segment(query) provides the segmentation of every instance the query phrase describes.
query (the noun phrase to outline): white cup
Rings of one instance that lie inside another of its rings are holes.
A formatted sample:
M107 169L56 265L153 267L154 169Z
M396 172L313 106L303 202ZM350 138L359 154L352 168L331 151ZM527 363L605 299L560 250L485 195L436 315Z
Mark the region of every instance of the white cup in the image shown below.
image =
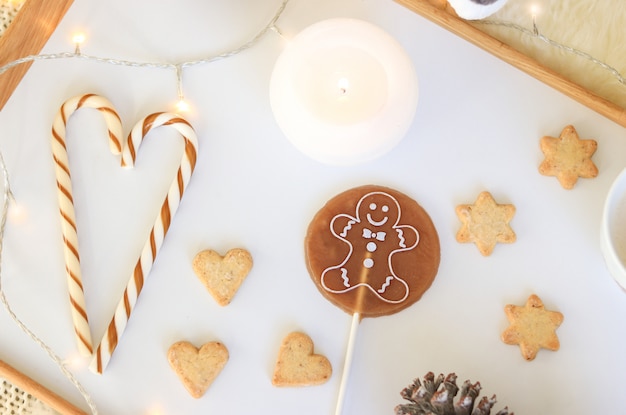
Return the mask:
M601 248L608 270L621 287L626 291L626 168L617 177L611 186L606 199L602 215L601 234Z

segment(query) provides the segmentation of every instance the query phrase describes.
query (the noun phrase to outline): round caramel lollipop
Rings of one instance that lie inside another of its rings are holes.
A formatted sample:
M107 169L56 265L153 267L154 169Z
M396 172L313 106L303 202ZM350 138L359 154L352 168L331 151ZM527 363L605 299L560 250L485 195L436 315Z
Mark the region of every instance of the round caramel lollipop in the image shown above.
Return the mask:
M383 186L367 185L348 190L334 197L321 208L310 223L305 240L305 259L310 276L323 296L337 306L353 316L336 413L340 415L358 324L362 318L383 316L399 312L416 302L431 285L437 273L440 261L440 246L437 232L427 212L415 201L401 192Z
M362 317L376 317L395 313L415 303L430 286L436 275L440 260L440 250L438 234L427 212L416 202L404 194L386 187L367 185L346 191L332 198L315 216L309 226L305 241L305 258L311 277L322 294L334 304L350 314L358 313Z

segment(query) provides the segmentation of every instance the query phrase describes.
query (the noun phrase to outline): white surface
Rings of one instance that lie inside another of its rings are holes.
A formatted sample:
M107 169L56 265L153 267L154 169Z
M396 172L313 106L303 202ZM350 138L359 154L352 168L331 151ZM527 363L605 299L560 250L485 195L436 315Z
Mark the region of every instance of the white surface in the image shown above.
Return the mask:
M401 389L428 371L458 374L460 380L481 381L484 395L498 395L498 408L507 405L518 414L625 413L626 403L620 398L626 378L626 296L608 273L600 249L600 226L604 199L613 180L626 165L626 134L624 129L389 0L291 0L278 25L286 37L321 19L353 16L379 25L398 39L413 59L420 81L420 101L413 126L398 147L377 161L355 167L333 167L314 162L295 149L279 131L270 110L268 91L271 70L286 41L271 32L253 48L235 57L185 70L184 91L194 110L189 116L200 138L197 169L117 351L103 377L91 374L77 357L67 299L50 143L51 119L66 98L89 91L105 95L115 104L127 129L148 112L171 110L176 98L175 74L164 70L127 68L77 60L36 62L0 114L0 147L7 162L14 194L23 212L20 220L7 225L2 272L7 297L22 320L63 358L67 358L103 414L331 414L334 409L351 318L324 300L310 281L303 260L303 238L310 219L326 200L349 187L370 183L391 186L412 196L429 212L440 235L442 260L437 279L418 303L396 315L361 322L344 407L344 414L375 415L393 413ZM88 308L96 339L101 336L157 209L175 162L167 129L147 140L132 174L120 169L109 151L95 115L77 113L69 140ZM145 61L178 61L198 58L235 48L255 34L273 15L281 1L228 0L168 2L126 1L95 2L77 0L45 48L46 52L70 51L74 28L84 28L88 37L81 50L92 55ZM503 309L507 303L523 304L532 292L540 296L547 308L564 313L565 320L557 332L562 346L558 352L541 351L533 362L524 362L517 347L503 344L499 335L508 325ZM518 210L511 224L519 239L512 245L498 245L491 257L482 257L474 245L457 243L454 238L460 225L453 207L472 202L481 190L489 190L500 203L514 203ZM596 179L580 180L572 191L562 189L555 178L540 176L536 169L543 158L538 142L542 135L557 136L566 124L574 124L582 138L596 138L600 146L593 159L601 172ZM299 389L274 389L270 380L280 340L291 330L305 330L336 370L326 385ZM168 345L184 338L197 344L218 339L230 349L230 362L202 399L192 400L170 369L165 358ZM193 274L190 261L200 249L211 248L223 252L234 247L247 247L256 261L252 272L229 307L218 307ZM0 316L0 357L86 410L80 396L47 358L2 312Z

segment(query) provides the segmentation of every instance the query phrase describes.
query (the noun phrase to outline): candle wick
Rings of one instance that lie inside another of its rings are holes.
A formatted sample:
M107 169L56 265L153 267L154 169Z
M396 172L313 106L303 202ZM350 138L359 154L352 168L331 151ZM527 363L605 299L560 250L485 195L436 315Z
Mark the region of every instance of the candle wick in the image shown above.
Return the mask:
M348 79L341 77L338 81L337 88L338 86L339 94L342 96L346 95L348 91L349 83Z

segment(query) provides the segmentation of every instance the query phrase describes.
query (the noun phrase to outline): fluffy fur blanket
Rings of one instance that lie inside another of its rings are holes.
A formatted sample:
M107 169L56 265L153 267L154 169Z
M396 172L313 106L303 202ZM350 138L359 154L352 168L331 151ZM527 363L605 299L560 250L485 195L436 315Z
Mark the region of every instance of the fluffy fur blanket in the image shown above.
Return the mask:
M532 31L533 27L533 12L536 17L536 25L539 33L547 38L585 53L617 70L622 77L626 77L626 1L622 0L509 0L504 7L484 20L514 23ZM508 27L476 21L473 24L483 31L510 45L580 85L626 109L626 84L622 83L609 71L591 60L552 46L537 38Z

